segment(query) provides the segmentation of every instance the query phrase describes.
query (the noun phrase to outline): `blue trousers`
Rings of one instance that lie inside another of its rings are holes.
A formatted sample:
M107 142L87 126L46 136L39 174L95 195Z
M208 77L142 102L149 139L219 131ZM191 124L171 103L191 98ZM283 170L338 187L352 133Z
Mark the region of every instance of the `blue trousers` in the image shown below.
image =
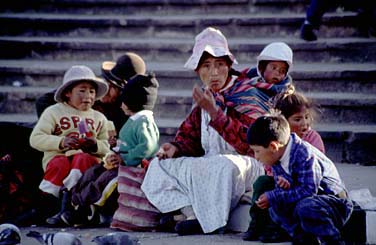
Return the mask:
M340 230L350 217L353 207L352 201L348 199L339 198L333 195L317 195L300 200L293 208L281 205L279 210L269 208L269 212L271 217L274 222L280 225L294 238L303 236L305 233L313 235L323 240L331 237L336 238L340 238Z
M308 8L306 12L306 19L312 24L315 29L319 29L321 24L323 15L327 12L341 6L345 7L348 11L362 12L367 11L366 16L367 16L365 21L374 21L374 17L368 16L373 14L375 3L371 3L372 0L318 0L311 0ZM362 25L365 23L358 23L358 25Z

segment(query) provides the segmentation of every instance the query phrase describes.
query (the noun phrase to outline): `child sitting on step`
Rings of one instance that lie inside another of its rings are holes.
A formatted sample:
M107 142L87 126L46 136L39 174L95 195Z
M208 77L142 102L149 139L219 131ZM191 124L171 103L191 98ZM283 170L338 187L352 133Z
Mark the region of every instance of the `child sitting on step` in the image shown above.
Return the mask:
M324 145L320 135L310 127L313 120L313 112L314 106L304 95L294 91L295 90L291 88L284 93L279 94L273 98L274 108L279 110L288 122L292 133L296 133L300 138L314 146L322 152L325 153ZM256 180L253 186L254 190L250 212L252 219L248 229L243 238L244 240L253 241L260 240L264 242L278 242L285 239L284 233L279 230L270 219L267 213L262 214L262 210L257 210L258 208L255 203L259 196L265 192L274 189L275 184L270 165L265 167L267 170L267 175L261 176ZM279 178L278 185L282 188L288 188L289 184L283 178Z
M255 240L258 231L269 227L257 227L260 222L268 223L269 219L288 233L284 235L279 235L277 239L271 235L269 240L263 240L263 242L280 242L287 239L291 236L294 244L319 244L319 242L328 242L328 244L341 244L340 230L347 221L352 211L352 202L348 199L345 187L333 162L315 147L303 140L295 133L290 134L290 125L284 116L276 112L272 114L268 114L257 119L248 130L248 141L255 154L256 159L264 164L272 167L272 171L276 185L258 196L250 212L256 217L256 226L251 226L247 233L247 240Z
M148 159L154 156L158 149L159 135L159 131L154 119L152 111L157 98L157 94L158 82L154 75L136 75L124 85L120 98L122 102L121 107L123 111L129 118L120 130L119 134L118 145L112 149L115 152L109 152L104 159L103 164L98 165L91 168L85 173L72 190L71 203L71 208L66 209L60 216L66 225L80 225L84 224L108 226L117 207L117 200L108 200L108 197L114 197L111 192L116 191L118 170L118 165L133 166L141 165L143 159Z
M108 137L106 128L107 120L103 114L97 111L92 109L94 102L104 96L108 90L108 84L96 76L91 69L85 66L73 66L64 74L63 83L58 88L54 94L54 98L58 103L47 108L42 114L31 134L30 139L30 143L33 148L44 152L43 162L44 176L39 188L47 195L56 199L61 198L62 207L66 205L69 193L86 170L99 163L101 158L109 151ZM61 211L45 221L51 225L58 225L62 224L61 215Z

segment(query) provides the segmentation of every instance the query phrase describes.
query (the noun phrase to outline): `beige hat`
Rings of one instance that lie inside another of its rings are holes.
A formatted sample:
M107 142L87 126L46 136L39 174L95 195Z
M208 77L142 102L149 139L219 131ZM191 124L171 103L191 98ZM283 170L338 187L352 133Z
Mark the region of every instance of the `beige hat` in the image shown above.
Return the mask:
M81 65L76 65L78 66L73 66L65 72L62 85L56 90L54 97L55 101L60 102L64 102L63 97L63 95L67 87L77 82L84 81L90 81L94 82L97 86L96 96L96 100L100 99L101 98L106 94L108 90L108 86L107 83L100 78L96 77L94 73L89 67Z
M193 48L193 52L191 56L185 64L184 67L189 69L196 70L201 57L205 51L212 55L212 56L217 57L228 56L233 63L238 64L234 56L230 51L228 47L228 43L226 38L221 31L212 27L208 27L200 33L195 37L195 43Z

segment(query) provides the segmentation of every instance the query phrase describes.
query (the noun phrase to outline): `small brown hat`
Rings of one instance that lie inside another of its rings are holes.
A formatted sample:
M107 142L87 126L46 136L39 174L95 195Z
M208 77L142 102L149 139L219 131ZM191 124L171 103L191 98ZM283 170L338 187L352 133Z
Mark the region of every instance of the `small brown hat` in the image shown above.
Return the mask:
M116 62L107 61L103 62L101 68L102 72L102 76L108 81L119 88L123 88L126 83L134 76L137 74L145 74L146 70L146 66L144 61L140 56L136 54L131 52L127 52L126 54L118 58Z

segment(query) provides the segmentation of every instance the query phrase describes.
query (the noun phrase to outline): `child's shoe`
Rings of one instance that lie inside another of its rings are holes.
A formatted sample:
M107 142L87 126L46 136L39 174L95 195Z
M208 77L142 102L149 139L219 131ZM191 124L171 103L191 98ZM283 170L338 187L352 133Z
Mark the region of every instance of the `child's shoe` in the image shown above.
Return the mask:
M242 239L246 241L258 241L259 239L260 231L259 226L256 221L256 215L253 214L253 212L250 212L252 220L251 221L248 230L243 234Z
M279 243L284 242L291 241L291 239L290 237L285 231L278 227L265 227L265 231L259 236L259 240L264 243Z
M320 237L321 244L324 245L345 245L346 243L342 240L340 236L335 236L337 237Z
M256 230L251 228L250 226L247 231L243 234L242 239L245 241L258 241L259 239L259 235L257 231L256 233Z
M304 235L296 237L293 238L292 243L294 245L303 245L307 244L314 245L319 245L321 244L317 237L314 236L310 234L304 234Z
M305 40L308 41L313 41L317 40L317 36L315 32L317 32L317 31L313 26L312 24L304 22L302 26L301 27L300 37Z
M46 219L46 223L50 226L65 226L65 222L62 220L61 216L64 212L69 210L73 208L72 207L70 204L70 192L65 189L61 191L61 207L59 212L51 217L50 217Z
M264 243L278 243L282 242L291 241L291 239L287 232L284 230L272 220L267 210L263 209L265 210L259 211L260 215L258 218L258 220L262 221L262 227L258 229L260 230L259 240Z
M81 210L68 210L64 212L63 212L60 217L61 219L66 225L71 226L79 226L88 223L87 216L86 212L84 212Z
M61 214L60 212L46 219L47 226L48 225L54 227L56 227L65 226L65 225L62 219L61 218Z
M260 233L263 229L265 225L265 221L268 215L267 211L259 209L256 205L252 205L252 206L249 213L251 217L251 221L248 228L247 232L243 233L242 239L246 241L258 241L259 239Z

